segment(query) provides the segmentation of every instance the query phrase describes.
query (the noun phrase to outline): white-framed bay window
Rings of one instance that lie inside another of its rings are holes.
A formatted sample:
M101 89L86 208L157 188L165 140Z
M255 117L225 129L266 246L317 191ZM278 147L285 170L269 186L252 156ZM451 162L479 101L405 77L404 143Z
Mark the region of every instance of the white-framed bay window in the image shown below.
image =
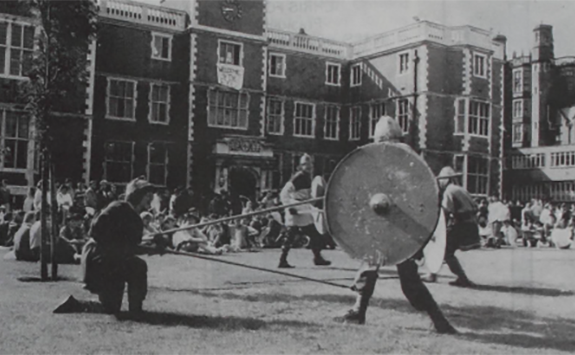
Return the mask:
M170 85L162 83L156 83L152 82L154 83L150 83L149 104L149 114L148 118L150 123L169 124L170 118Z
M107 109L105 118L122 120L135 121L135 116L137 97L137 81L127 79L107 77L107 92L106 103Z
M126 183L132 180L133 176L134 150L135 141L108 141L105 143L104 168L104 179L110 182L121 183Z
M475 52L474 54L473 52L473 73L474 77L487 78L487 56L484 54Z
M517 123L513 123L512 138L512 143L515 144L522 144L524 139L524 124L521 122L515 122Z
M360 63L356 63L358 64L354 64L351 66L350 75L350 86L353 87L357 86L361 86L362 82L362 64Z
M522 99L515 99L517 100L513 100L513 118L516 119L522 119L524 115L524 103Z
M294 109L294 128L293 135L298 137L315 138L315 104L303 102L296 101Z
M286 78L286 55L282 53L269 53L269 76L272 77L282 78Z
M325 115L324 138L327 140L338 140L339 138L340 107L332 105L327 105L325 108Z
M277 98L270 97L267 101L267 130L268 134L275 135L283 135L284 131L284 113L285 107L284 100Z
M32 25L10 21L5 21L0 19L0 76L19 78L25 78L28 72L31 68L34 48L34 39L35 29Z
M340 86L341 84L341 64L338 63L328 62L326 64L326 80L325 84L335 86Z
M147 167L147 178L150 183L157 185L166 186L169 172L169 150L170 144L165 142L152 142L148 144L147 150L148 154Z
M245 92L229 91L216 88L211 88L208 92L208 126L213 127L220 127L225 128L246 130L248 128L249 106L249 94Z

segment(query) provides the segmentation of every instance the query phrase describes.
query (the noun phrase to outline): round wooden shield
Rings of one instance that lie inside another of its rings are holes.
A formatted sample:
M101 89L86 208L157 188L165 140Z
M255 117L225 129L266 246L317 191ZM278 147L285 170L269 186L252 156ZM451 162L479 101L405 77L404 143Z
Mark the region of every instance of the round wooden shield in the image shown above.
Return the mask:
M432 235L439 217L439 189L434 175L423 159L416 154L409 146L399 143L372 143L356 149L349 154L338 164L329 181L325 198L325 207L329 231L338 244L352 257L361 259L375 258L383 264L392 265L400 263L411 257L422 248Z
M444 260L447 236L447 227L444 213L441 209L439 220L431 238L423 250L424 258L424 266L432 273L437 274L441 269Z

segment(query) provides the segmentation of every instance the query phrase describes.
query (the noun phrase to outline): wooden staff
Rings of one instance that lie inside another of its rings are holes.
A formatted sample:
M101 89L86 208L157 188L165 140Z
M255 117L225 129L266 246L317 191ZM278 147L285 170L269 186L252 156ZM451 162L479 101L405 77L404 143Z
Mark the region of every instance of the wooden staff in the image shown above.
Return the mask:
M206 226L227 222L234 220L251 217L257 215L263 214L298 206L306 204L312 204L323 200L323 197L319 197L311 199L290 204L273 207L265 209L244 214L221 218L222 219L213 220L200 223L188 226L176 228L154 233L147 234L143 237L143 241L148 241L152 240L154 236L168 234L180 231L198 228L202 228Z

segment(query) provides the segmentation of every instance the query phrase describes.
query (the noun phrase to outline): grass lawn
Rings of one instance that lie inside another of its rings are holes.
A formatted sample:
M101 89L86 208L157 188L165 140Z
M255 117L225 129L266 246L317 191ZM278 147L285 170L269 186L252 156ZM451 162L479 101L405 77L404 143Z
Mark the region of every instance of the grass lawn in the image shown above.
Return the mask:
M144 306L148 314L140 321L124 320L101 314L52 314L52 310L69 295L82 299L95 299L77 282L80 266L60 266L60 273L66 280L54 282L21 282L18 277L39 275L39 264L0 260L0 354L132 354L136 353L165 354L285 354L334 354L400 353L421 354L538 354L575 352L575 280L572 276L575 269L575 250L520 249L480 250L458 254L471 279L480 285L478 289L461 289L447 285L453 278L445 266L437 284L429 286L434 297L460 334L456 336L436 335L427 316L412 309L401 292L394 268L384 268L368 313L367 324L363 326L337 324L332 318L343 313L354 303L355 294L348 290L198 259L175 256L159 256L145 257L149 267L149 293ZM359 264L340 251L325 251L325 257L333 261L332 267L313 267L310 250L293 250L288 261L297 267L289 272L349 285ZM226 255L220 258L263 267L276 267L280 250L266 250L262 252Z

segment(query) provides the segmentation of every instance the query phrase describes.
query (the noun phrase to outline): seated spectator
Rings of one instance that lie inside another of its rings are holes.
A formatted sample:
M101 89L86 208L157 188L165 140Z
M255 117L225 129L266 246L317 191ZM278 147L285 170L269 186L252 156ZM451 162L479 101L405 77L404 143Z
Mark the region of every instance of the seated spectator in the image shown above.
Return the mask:
M198 229L196 228L178 231L173 234L172 243L174 249L189 252L197 252L215 255L220 255L228 249L227 246L217 248L210 245L207 236ZM198 215L194 212L188 214L187 218L184 219L183 223L180 227L190 226L198 223L200 219Z
M12 221L12 214L13 213L9 212L5 214L3 222L0 222L0 246L5 246L9 240L10 238L8 231L9 233L9 226Z
M76 214L71 214L67 219L65 225L61 228L59 236L65 242L72 248L74 252L72 256L75 261L79 261L79 257L81 254L82 246L86 243L88 239L83 226L83 216ZM70 248L62 246L63 252ZM73 255L77 253L77 256Z
M21 226L16 233L14 237L14 252L16 260L25 261L38 261L40 258L39 248L32 249L30 242L30 229L36 218L34 212L28 212L25 216L23 222Z
M30 228L30 249L34 252L40 253L41 241L41 210L35 212L35 221ZM46 219L48 228L48 231L50 227L49 216L48 214Z
M505 221L503 224L501 231L503 235L503 242L507 245L514 247L516 246L516 242L518 238L518 234L516 230L513 226L511 221Z
M237 252L242 251L256 247L254 241L254 237L259 234L256 230L248 225L250 219L243 219L240 221L236 220L233 224L229 225L232 232L231 249L231 251Z

